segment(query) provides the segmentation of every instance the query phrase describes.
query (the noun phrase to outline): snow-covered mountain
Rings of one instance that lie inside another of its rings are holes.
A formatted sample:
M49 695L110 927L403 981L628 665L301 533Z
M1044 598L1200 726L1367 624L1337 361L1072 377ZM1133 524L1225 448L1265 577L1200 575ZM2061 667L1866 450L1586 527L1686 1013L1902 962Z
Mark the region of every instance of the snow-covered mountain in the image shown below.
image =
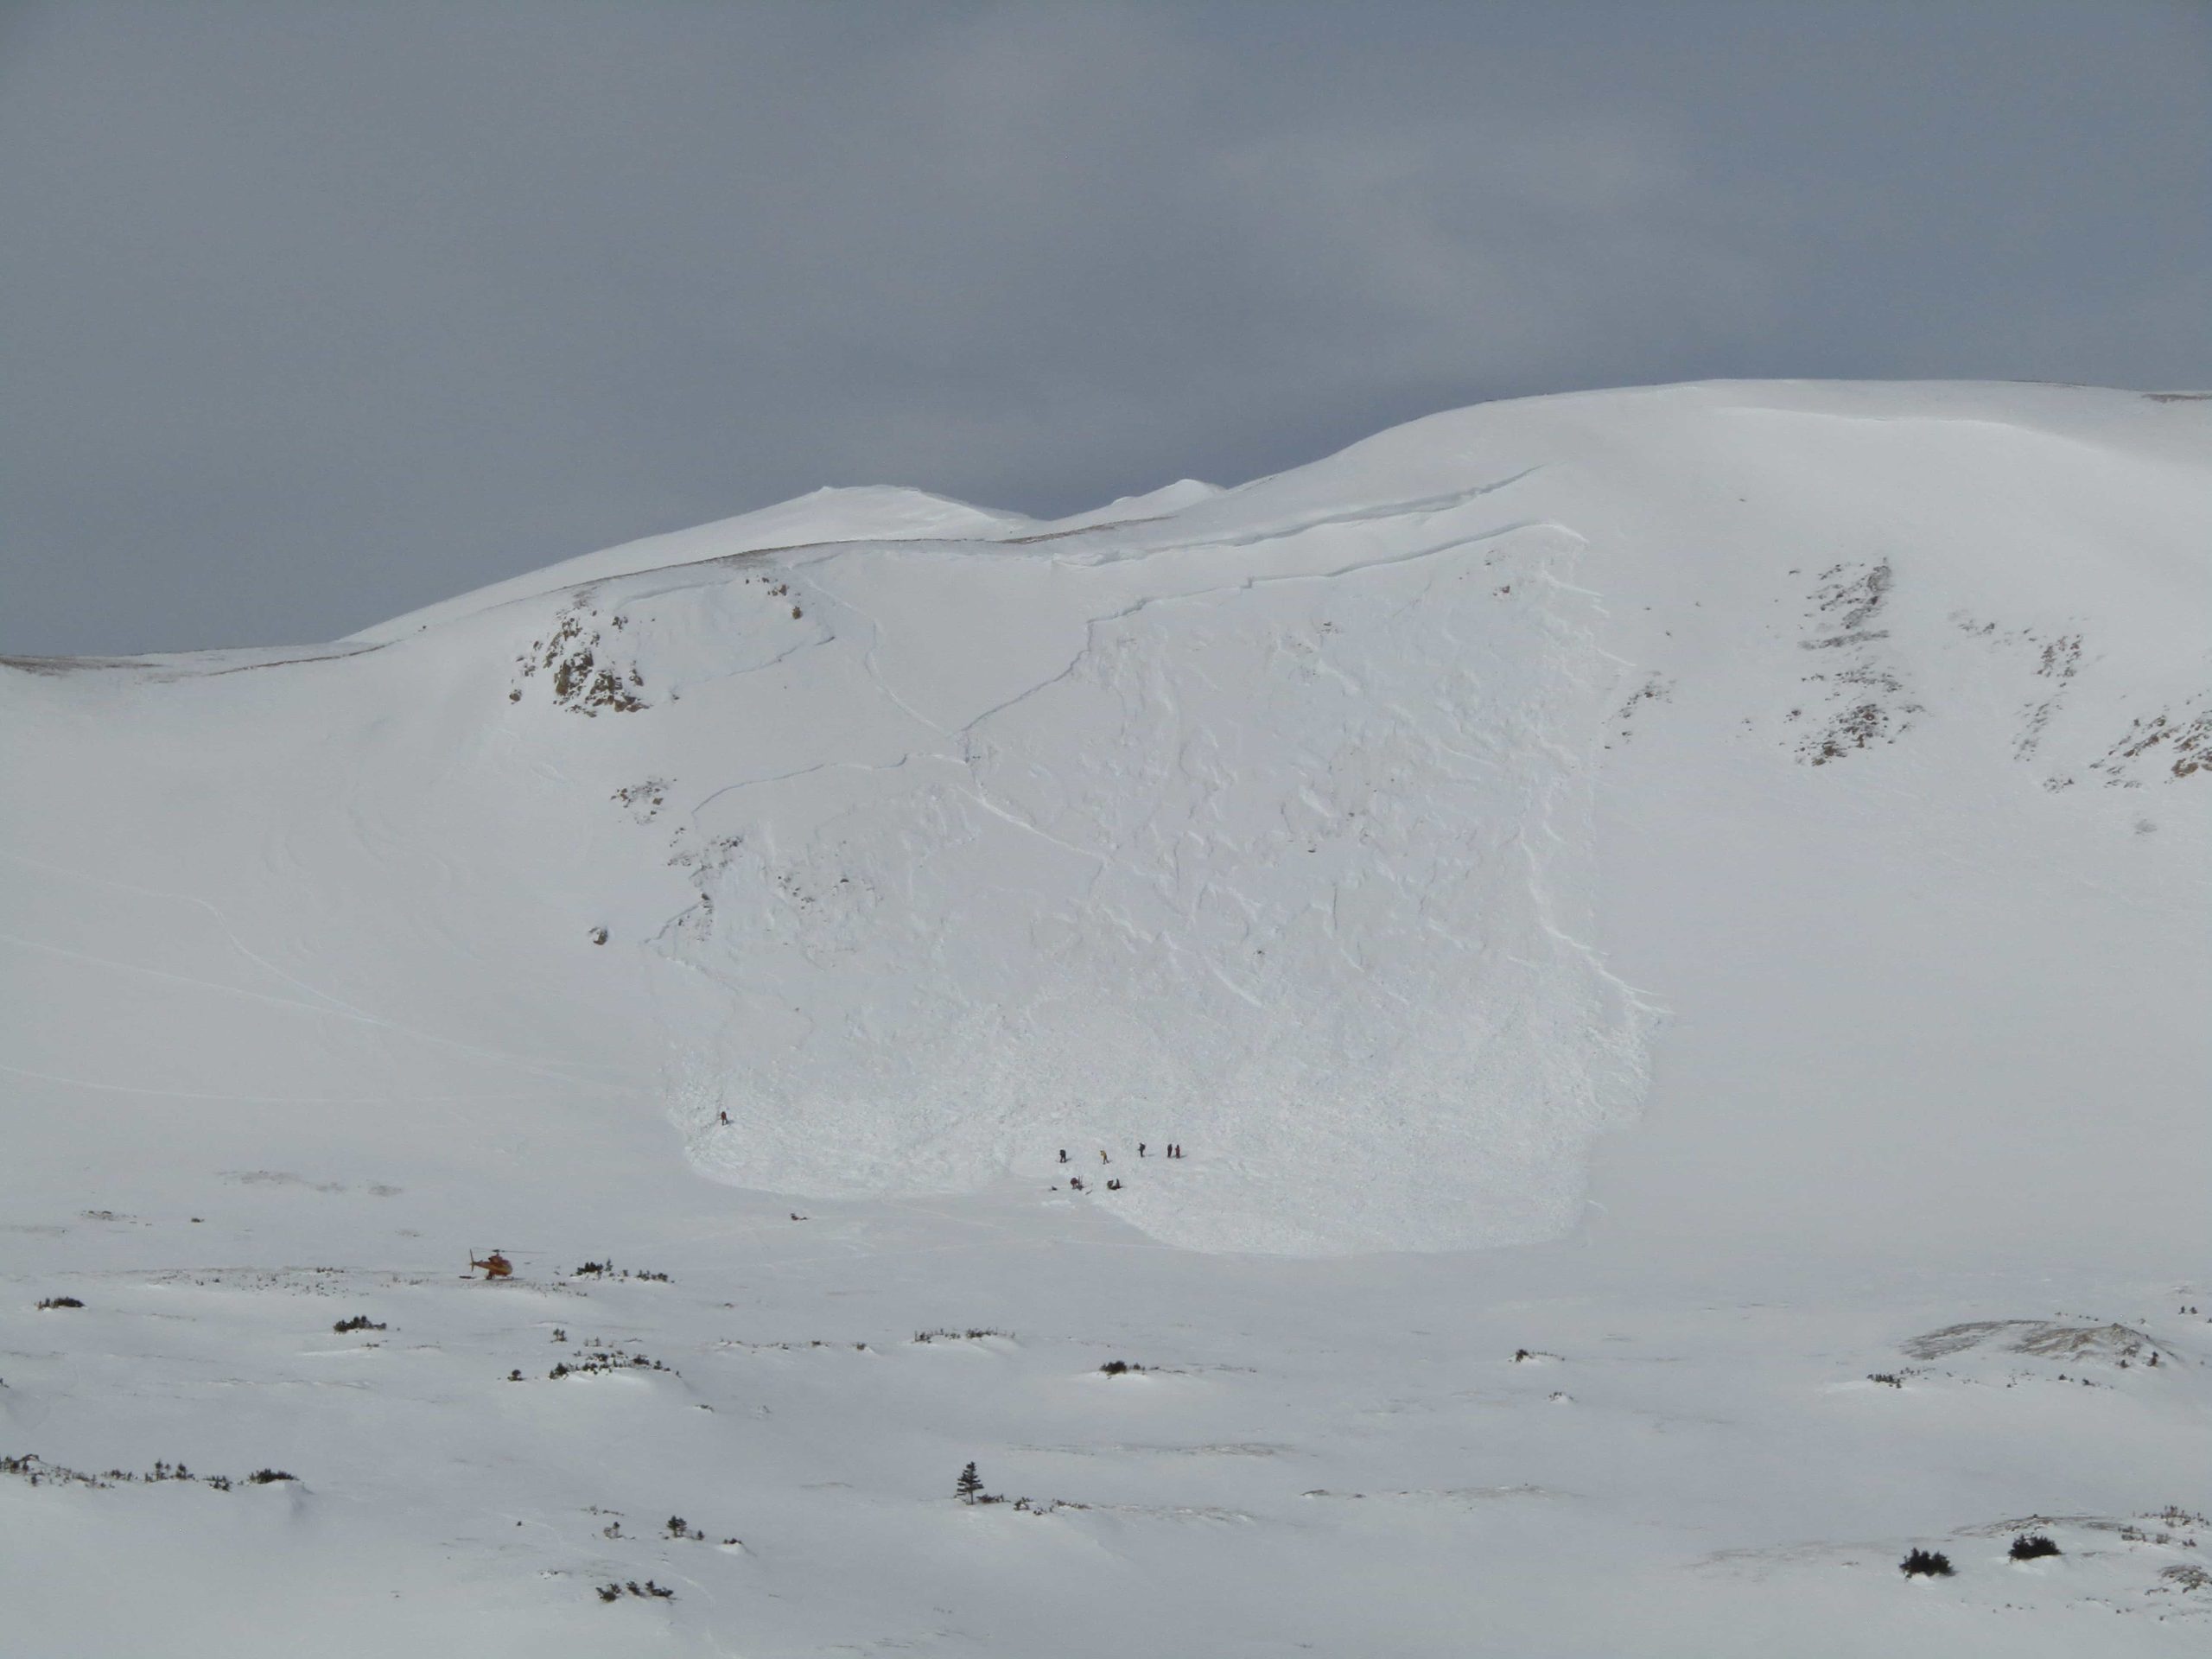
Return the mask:
M0 899L8 1194L28 1274L140 1274L248 1261L260 1272L414 1260L407 1238L582 1255L594 1237L691 1254L690 1277L769 1270L708 1243L832 1203L848 1241L906 1229L892 1318L963 1322L945 1288L1073 1240L1358 1262L1298 1266L1167 1255L1191 1298L1268 1294L1344 1319L1373 1297L1400 1365L1442 1285L1471 1275L1623 1306L1801 1270L1821 1286L2011 1274L2135 1302L2202 1266L2212 1151L2206 805L2212 781L2212 406L2201 397L2019 385L1709 385L1537 399L1436 415L1296 470L1225 491L1189 481L1051 524L893 488L843 489L559 564L319 647L0 668ZM83 1244L79 1213L175 1217L284 1194L288 1219L233 1213L231 1255ZM1355 1618L1328 1651L1443 1652L1446 1617L1380 1642ZM931 1639L949 1650L1045 1651L1021 1620ZM568 1612L504 1624L520 1651L568 1651ZM1197 1595L1183 1651L1242 1652ZM25 1385L2 1363L16 1442L28 1387L73 1399L66 1367ZM2169 1422L2203 1429L2209 1395L2191 1376ZM816 1651L791 1634L709 1651ZM1560 1241L1491 1256L1375 1257Z

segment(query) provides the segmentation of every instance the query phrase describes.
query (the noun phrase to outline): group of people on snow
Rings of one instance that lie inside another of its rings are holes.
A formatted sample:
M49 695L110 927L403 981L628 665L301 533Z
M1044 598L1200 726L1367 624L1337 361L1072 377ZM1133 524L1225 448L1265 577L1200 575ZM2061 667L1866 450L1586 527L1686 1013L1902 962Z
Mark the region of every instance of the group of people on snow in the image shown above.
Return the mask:
M1164 1149L1164 1157L1170 1160L1181 1160L1185 1154L1180 1142L1170 1142ZM1069 1188L1078 1192L1089 1190L1080 1176L1071 1176L1069 1180ZM1105 1191L1121 1191L1123 1184L1118 1178L1109 1178L1104 1184ZM1149 1156L1149 1144L1140 1141L1136 1145L1136 1153L1141 1160ZM717 1111L717 1122L722 1126L729 1126L732 1122L726 1109ZM1058 1162L1063 1166L1071 1163L1071 1155L1067 1149L1060 1148L1058 1154ZM1107 1149L1100 1148L1096 1153L1101 1163L1109 1165L1112 1160ZM807 1219L794 1211L790 1218L794 1221Z
M1164 1154L1166 1159L1180 1160L1184 1154L1180 1142L1167 1143ZM1078 1192L1089 1191L1081 1175L1071 1175L1068 1183L1070 1189ZM1117 1178L1109 1178L1104 1183L1104 1191L1120 1191L1123 1183ZM1141 1141L1136 1143L1137 1154L1141 1160L1149 1156L1149 1143ZM1071 1163L1071 1155L1067 1149L1060 1148L1058 1154L1058 1162L1063 1166ZM1112 1160L1108 1150L1099 1148L1097 1154L1102 1164L1110 1165ZM1059 1190L1056 1185L1052 1190Z

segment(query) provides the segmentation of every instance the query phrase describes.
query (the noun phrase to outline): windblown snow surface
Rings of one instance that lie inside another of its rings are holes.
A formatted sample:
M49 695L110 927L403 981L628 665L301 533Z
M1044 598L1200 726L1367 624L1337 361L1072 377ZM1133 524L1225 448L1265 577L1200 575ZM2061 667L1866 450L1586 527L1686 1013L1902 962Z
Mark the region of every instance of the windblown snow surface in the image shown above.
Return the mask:
M2212 1633L2212 978L2205 833L2212 779L2212 405L2199 396L2004 385L1716 385L1538 399L1442 414L1238 489L1185 482L1052 524L891 488L842 489L553 566L325 646L0 667L0 1596L10 1654L575 1653L1752 1654L2185 1652ZM1020 1505L954 1502L966 1461ZM1905 1579L1911 1546L1945 1550L1953 1577ZM514 1277L463 1277L494 1246Z

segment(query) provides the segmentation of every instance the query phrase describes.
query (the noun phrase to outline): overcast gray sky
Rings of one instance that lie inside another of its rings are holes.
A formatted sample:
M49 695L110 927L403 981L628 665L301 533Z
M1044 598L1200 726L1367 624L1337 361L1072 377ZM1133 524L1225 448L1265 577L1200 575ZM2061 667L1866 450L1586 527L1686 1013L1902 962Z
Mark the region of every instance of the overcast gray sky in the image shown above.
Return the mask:
M0 652L101 652L320 639L575 553L760 506L825 483L898 482L1036 513L1065 513L1185 475L1236 483L1437 408L1545 391L1719 376L1997 377L2156 386L2212 385L2212 5L2152 0L1544 3L884 4L160 3L0 9Z

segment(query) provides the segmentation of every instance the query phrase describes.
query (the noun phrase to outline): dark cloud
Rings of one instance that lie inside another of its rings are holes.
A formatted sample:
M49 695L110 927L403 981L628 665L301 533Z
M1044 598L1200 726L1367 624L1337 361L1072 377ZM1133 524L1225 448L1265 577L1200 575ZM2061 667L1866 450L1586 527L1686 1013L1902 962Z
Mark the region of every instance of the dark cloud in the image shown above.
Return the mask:
M283 5L17 9L0 26L1 650L112 651L322 637L589 548L760 505L825 482L899 481L1033 512L1065 512L1188 474L1236 482L1440 406L1554 389L1719 375L1992 376L2165 385L2212 382L2212 14L2192 4L1560 4L877 5Z

